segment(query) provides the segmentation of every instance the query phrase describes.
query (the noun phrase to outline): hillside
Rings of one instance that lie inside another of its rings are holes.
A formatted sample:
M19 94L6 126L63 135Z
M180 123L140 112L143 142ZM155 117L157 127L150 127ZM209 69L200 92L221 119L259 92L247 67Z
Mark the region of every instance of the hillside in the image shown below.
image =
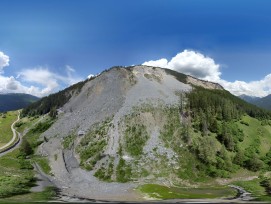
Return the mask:
M266 96L257 100L254 102L252 103L258 106L259 107L269 110L271 110L271 95L267 95L269 96Z
M214 185L227 191L226 180L241 172L246 172L257 177L259 171L266 172L270 170L271 122L271 114L234 96L217 84L204 81L167 69L144 66L115 67L102 73L96 77L44 98L25 109L22 114L38 117L42 114L48 113L53 117L44 122L40 122L32 132L25 137L37 154L49 161L50 168L48 177L61 191L62 195L74 196L84 198L108 200L141 200L145 197L137 192L146 193L149 197L172 198L179 198L180 194L168 195L160 194L164 186L200 187ZM245 174L235 179L248 179ZM62 110L56 114L57 108ZM148 185L154 185L150 189Z
M0 112L4 112L14 110L20 109L24 108L28 106L32 103L39 100L39 98L35 96L27 94L15 93L11 93L7 94L0 94Z
M271 95L268 95L264 97L254 97L243 95L239 96L239 97L246 101L259 107L267 110L271 110Z

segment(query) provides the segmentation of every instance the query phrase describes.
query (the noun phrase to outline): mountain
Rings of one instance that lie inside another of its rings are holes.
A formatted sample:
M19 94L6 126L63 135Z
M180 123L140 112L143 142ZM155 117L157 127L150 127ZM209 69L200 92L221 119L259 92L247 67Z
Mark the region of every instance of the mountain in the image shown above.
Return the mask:
M253 103L254 105L254 102L261 99L260 97L251 96L243 94L239 96L238 97L250 103Z
M271 110L271 95L270 95L263 97L259 99L252 103L258 106L259 107L269 110Z
M37 101L39 98L35 96L27 94L17 93L11 93L7 94L0 94L0 112L4 112L24 108L28 106L32 103Z
M244 95L240 95L239 97L246 101L255 105L261 108L263 108L267 110L271 110L271 95L266 96L261 98L262 97L256 97Z
M40 123L24 137L33 148L38 146L36 154L48 159L51 171L48 175L49 180L60 189L63 195L102 200L137 200L139 195L132 189L139 189L146 184L158 184L166 186L201 186L203 181L219 182L211 179L227 178L232 176L237 170L256 172L263 171L268 168L271 159L268 153L271 145L270 134L270 125L271 114L232 95L218 84L205 81L167 69L145 66L133 66L131 67L114 67L96 76L57 93L41 99L23 110L23 116L37 116L49 113L50 116L41 117Z

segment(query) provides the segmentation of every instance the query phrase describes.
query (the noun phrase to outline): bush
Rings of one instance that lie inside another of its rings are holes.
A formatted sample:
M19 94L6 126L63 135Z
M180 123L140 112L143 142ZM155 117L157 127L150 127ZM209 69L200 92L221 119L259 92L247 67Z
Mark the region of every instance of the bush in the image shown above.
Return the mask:
M244 125L249 126L249 123L242 120L239 122Z
M116 172L116 180L119 182L123 183L127 182L131 180L132 171L131 166L127 165L124 159L121 158L117 167Z
M249 169L250 170L255 172L260 170L263 166L264 165L263 161L262 161L255 155L253 155L253 157L248 159L245 163L245 167Z
M49 121L43 122L38 123L32 130L31 128L31 132L34 133L42 133L46 131L46 130L50 128L50 127L53 123L55 121L50 120Z
M132 156L137 156L142 154L144 146L149 137L145 126L143 125L134 125L134 126L126 128L125 133L125 146L128 153Z
M32 187L33 185L35 180L33 176L31 175L27 176L22 174L20 178L12 176L0 176L0 198L3 198L19 194L28 193L31 186Z
M20 150L21 155L26 156L33 154L34 152L32 148L27 140L28 139L23 139L19 150Z

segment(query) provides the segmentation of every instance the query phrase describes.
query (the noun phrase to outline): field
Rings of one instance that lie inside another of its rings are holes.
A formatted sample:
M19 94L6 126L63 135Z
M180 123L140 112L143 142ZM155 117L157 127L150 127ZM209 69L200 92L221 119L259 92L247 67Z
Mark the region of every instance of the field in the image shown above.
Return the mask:
M14 112L1 113L0 116L0 147L4 146L7 143L12 139L13 135L12 130L11 132L11 127L10 127L15 120L16 120L18 112L16 111L12 111Z
M50 168L46 159L38 156L29 155L29 156L24 155L21 148L17 148L11 152L1 157L0 158L0 203L26 201L24 202L46 201L56 195L54 187L49 187L44 190L45 191L32 193L31 188L36 185L35 172L31 164L34 162L38 163L45 173L50 173ZM39 133L40 128L44 128L43 125L48 123L43 123L39 125L35 124L40 118L22 118L15 127L17 128L17 131L23 132L26 128L33 129L28 132L22 139L32 140L29 142L34 151L38 143L37 139L38 139L40 132ZM0 132L7 132L8 128L10 131L10 126L17 117L17 112L8 112L4 118L0 116L0 120L4 126L0 126L1 130Z
M236 196L237 192L231 188L229 187L213 187L191 188L184 188L170 187L154 184L146 184L139 187L138 190L144 194L147 194L148 197L155 199L194 199L225 198L232 198Z

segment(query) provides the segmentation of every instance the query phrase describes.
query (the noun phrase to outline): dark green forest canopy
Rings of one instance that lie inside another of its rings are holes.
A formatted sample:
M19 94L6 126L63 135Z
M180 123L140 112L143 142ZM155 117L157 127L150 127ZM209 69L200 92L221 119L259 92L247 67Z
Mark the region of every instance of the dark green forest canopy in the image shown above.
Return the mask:
M225 90L217 90L205 89L201 87L195 87L194 85L193 91L187 94L188 99L189 103L188 105L194 114L197 114L201 112L206 112L204 113L210 112L211 116L216 116L217 119L222 119L228 121L234 119L238 119L245 114L258 119L263 120L267 119L271 119L271 112L260 108L252 104L248 103L237 97L233 95L229 92Z

